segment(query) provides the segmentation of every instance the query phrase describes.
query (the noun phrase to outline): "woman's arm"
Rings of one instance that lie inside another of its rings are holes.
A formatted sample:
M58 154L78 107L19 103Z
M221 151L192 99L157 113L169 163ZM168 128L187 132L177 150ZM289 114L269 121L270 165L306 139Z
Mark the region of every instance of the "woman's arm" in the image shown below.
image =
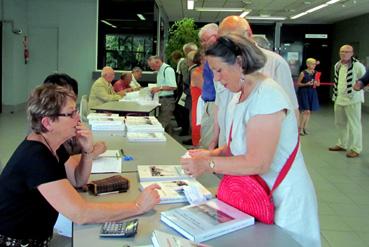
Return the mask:
M297 85L298 87L302 87L311 86L307 83L302 83L304 76L304 72L301 72L297 80L296 86Z
M38 186L38 189L44 198L58 211L74 222L79 224L94 223L99 223L111 221L116 221L136 215L142 214L152 209L156 204L160 202L160 197L156 190L160 188L158 185L153 185L146 188L144 190L134 202L114 203L99 203L89 202L83 199L70 183L65 179L47 183Z
M264 115L258 115L254 117L247 123L245 141L246 139L247 152L245 155L241 155L228 157L218 156L209 156L212 154L195 156L191 158L181 159L183 169L193 176L198 176L207 172L215 172L220 174L239 175L244 175L261 174L266 173L269 169L273 159L277 146L279 140L281 125L285 116L285 112L283 110L272 114ZM216 164L214 169L209 168L209 162L212 160ZM211 152L224 152L226 147L222 147Z
M73 185L73 186L78 187L82 186L87 183L89 177L91 172L92 162L94 155L94 149L92 135L91 130L82 123L78 123L76 127L76 135L77 141L80 145L82 149L82 155L77 155L71 156L68 160L65 165L67 176L69 180Z

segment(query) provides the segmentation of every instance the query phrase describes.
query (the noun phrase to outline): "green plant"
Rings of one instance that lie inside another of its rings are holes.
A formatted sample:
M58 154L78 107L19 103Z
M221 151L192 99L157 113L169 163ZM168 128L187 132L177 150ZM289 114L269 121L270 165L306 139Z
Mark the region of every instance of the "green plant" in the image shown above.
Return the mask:
M168 42L166 46L165 52L167 59L168 60L172 60L170 59L172 51L178 50L182 52L183 54L182 48L184 44L191 42L193 42L199 45L198 37L198 33L199 31L196 27L194 19L190 18L185 18L175 22L170 28L169 33L169 37Z

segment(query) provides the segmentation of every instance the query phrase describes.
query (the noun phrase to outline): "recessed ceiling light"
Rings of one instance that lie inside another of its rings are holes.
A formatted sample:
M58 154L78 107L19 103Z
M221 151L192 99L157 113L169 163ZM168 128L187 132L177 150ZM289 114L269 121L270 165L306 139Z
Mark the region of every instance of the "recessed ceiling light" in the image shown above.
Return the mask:
M139 19L143 21L146 20L144 16L143 15L138 13L137 15L139 18Z

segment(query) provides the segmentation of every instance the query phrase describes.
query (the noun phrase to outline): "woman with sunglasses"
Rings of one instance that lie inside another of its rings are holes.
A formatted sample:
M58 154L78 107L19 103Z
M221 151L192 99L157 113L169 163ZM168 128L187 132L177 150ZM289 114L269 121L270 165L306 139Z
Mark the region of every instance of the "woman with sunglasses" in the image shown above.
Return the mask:
M59 212L78 224L107 222L120 220L132 216L144 213L152 209L160 200L156 185L146 188L134 202L100 203L94 203L85 201L74 188L84 185L87 181L91 170L93 145L91 133L80 121L78 112L76 108L76 96L72 91L66 88L50 84L44 84L34 90L27 102L27 115L31 125L32 131L18 147L11 157L0 176L0 246L48 246L53 232L53 228ZM79 163L65 163L70 156L62 144L71 137L76 137L82 149L82 155Z

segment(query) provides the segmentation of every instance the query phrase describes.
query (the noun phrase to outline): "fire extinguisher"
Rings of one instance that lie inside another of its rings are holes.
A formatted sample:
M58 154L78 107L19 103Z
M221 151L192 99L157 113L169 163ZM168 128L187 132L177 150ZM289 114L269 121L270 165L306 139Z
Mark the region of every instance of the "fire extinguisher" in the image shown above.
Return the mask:
M25 64L27 64L29 60L29 56L28 41L28 36L25 35L23 40L24 50L24 60Z

